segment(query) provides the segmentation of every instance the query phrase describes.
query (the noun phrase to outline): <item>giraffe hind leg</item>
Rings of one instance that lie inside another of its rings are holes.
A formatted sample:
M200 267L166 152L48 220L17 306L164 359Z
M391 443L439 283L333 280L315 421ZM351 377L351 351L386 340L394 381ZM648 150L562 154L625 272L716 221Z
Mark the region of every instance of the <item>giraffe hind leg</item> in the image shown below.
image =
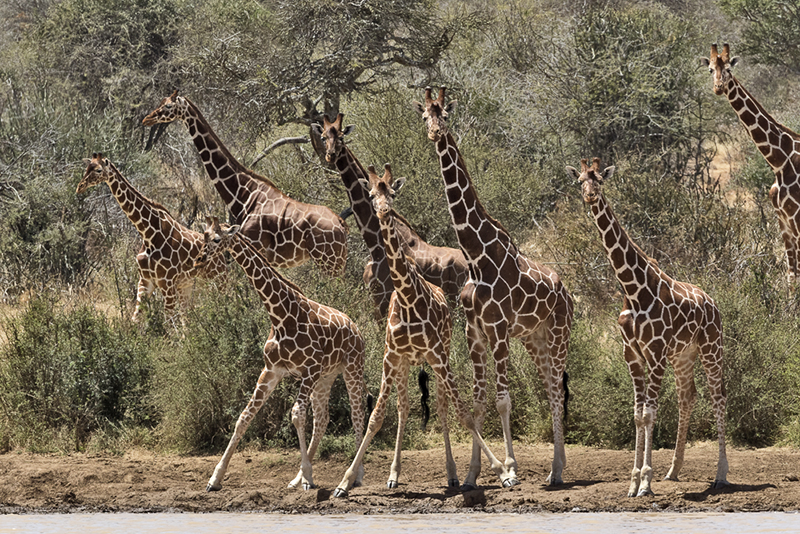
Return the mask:
M320 379L317 383L311 396L311 401L313 416L313 426L312 437L308 449L308 454L309 461L313 461L320 443L325 433L329 420L329 414L328 405L331 388L338 373L333 373ZM295 478L288 484L288 488L295 488L300 484L304 490L313 489L313 480L310 480L304 476L302 467Z

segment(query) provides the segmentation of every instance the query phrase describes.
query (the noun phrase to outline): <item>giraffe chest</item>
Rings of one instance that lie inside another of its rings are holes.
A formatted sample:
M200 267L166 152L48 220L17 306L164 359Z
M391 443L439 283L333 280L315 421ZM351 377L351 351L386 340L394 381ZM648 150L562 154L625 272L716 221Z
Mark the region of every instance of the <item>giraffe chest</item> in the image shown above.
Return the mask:
M772 186L769 193L770 200L779 217L783 219L784 223L788 223L794 228L794 232L798 234L798 222L792 222L795 218L800 217L800 183L795 181L788 185L777 180Z

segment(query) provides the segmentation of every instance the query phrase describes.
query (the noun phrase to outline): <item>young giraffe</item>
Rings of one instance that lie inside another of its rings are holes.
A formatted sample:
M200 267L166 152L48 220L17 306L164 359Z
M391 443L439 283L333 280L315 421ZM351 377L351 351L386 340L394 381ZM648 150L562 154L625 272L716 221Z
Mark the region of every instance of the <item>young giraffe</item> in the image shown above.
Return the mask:
M439 159L452 223L469 265L469 279L460 296L467 320L466 332L474 371L474 407L477 430L481 431L486 408L486 380L487 350L491 350L495 360L497 392L496 404L502 423L506 448L505 466L511 475L504 483L504 487L518 484L510 424L511 401L507 373L510 338L519 338L534 360L547 393L553 420L554 442L554 455L551 472L546 481L551 485L560 484L565 461L562 409L565 397L565 370L573 312L572 300L557 274L548 268L532 261L521 254L504 228L488 214L480 202L455 141L448 129L446 121L456 102L444 103L445 88L441 87L437 100L431 98L431 88L426 88L424 105L415 101L415 107L425 122L429 139L434 142ZM480 469L480 450L473 440L473 453L465 486L475 486Z
M452 329L448 304L441 289L423 279L413 260L406 256L394 227L393 196L406 179L400 178L392 184L391 168L387 163L383 177L378 177L373 166L369 167L369 182L362 184L369 192L380 225L383 242L394 288L390 304L386 330L386 343L380 392L377 402L369 421L366 436L334 495L338 497L345 497L355 481L357 473L370 442L382 426L389 394L394 383L397 389L398 426L395 453L387 484L388 488L397 488L400 468L403 433L409 412L408 389L407 381L410 365L420 365L426 362L432 367L437 379L437 409L444 437L448 486L458 487L458 479L450 445L447 421L448 411L448 395L452 398L459 418L488 457L495 472L505 482L509 475L500 461L495 458L478 433L470 412L458 395L454 376L448 362Z
M724 43L722 54L718 54L717 44L712 44L709 59L701 58L701 62L710 69L713 79L713 89L716 95L726 95L731 105L759 150L774 172L776 179L769 192L769 197L777 215L783 241L786 250L788 284L793 285L800 274L800 135L776 121L742 85L732 74L731 69L738 61L738 57L730 58L730 46Z
M164 295L164 309L166 317L173 323L177 312L176 303L186 304L191 293L194 277L212 279L226 272L226 265L223 257L216 258L202 269L194 269L194 262L199 256L203 241L202 234L188 229L176 221L165 207L145 197L126 179L111 162L100 153L94 153L91 160L86 160L87 166L83 178L77 187L76 194L84 193L89 188L104 182L108 184L109 188L123 211L141 235L143 242L136 259L139 272L135 310L132 317L135 322L139 319L142 301L158 287Z
M609 259L625 295L619 323L624 345L624 356L633 382L635 395L634 418L636 429L636 453L628 497L652 495L652 434L656 418L659 390L668 363L673 365L679 401L679 419L677 441L671 467L665 479L676 480L683 464L685 444L690 417L696 398L693 368L698 355L707 375L718 429L719 457L714 489L727 485L726 477L728 470L725 442L725 416L726 396L723 380L723 338L720 314L713 300L696 286L673 280L631 240L616 218L602 191L602 183L613 175L615 166L599 171L599 158L594 158L591 167L582 159L580 173L573 167L567 167L568 174L581 182L584 201L589 204Z
M300 289L280 275L250 240L242 237L238 226L220 225L215 217L208 221L202 252L197 264L201 266L228 250L247 275L269 312L271 324L270 335L264 346L265 365L257 382L252 398L237 420L234 433L207 486L207 491L219 491L230 460L237 445L250 423L282 378L288 375L300 379L299 392L292 409L292 421L298 434L301 457L300 473L288 484L291 489L302 483L303 490L314 487L311 463L328 424L328 401L332 385L337 375L343 372L350 402L356 446L362 442L364 419L362 403L365 388L363 374L364 369L365 345L359 330L349 317L339 311L306 298ZM310 396L314 419L311 445L306 449L305 428L306 408ZM363 473L363 468L355 479L360 484Z
M178 95L177 89L172 95L162 100L157 109L143 119L143 125L148 126L180 120L186 125L210 178L234 219L241 227L241 234L262 247L270 265L283 268L298 266L311 259L326 273L336 277L344 272L347 254L347 229L344 221L327 207L302 203L287 196L270 181L245 167L234 158L220 140L199 110L191 101Z
M367 182L367 175L360 163L345 143L345 136L352 132L353 126L342 127L343 114L339 113L332 123L323 115L323 125L315 124L311 128L319 136L326 149L325 160L335 165L347 190L353 214L371 257L365 268L363 280L372 295L378 321L386 316L394 288L386 259L381 236L381 228L368 196L368 191L363 184ZM447 296L455 299L466 281L468 271L466 261L461 251L445 247L435 247L428 244L414 232L405 220L395 214L395 227L407 255L413 258L423 277L430 282L442 288Z

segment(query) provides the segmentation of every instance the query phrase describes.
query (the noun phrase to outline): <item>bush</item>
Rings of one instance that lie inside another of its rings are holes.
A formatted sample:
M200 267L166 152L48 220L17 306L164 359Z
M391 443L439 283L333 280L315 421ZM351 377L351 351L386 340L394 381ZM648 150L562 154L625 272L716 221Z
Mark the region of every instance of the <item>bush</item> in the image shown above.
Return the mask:
M11 447L23 447L35 450L50 449L55 445L50 439L65 432L75 438L73 443L63 443L58 447L79 449L84 446L90 432L107 429L115 425L148 426L154 423L154 412L147 400L151 370L144 340L139 339L123 324L112 325L92 307L84 305L60 311L54 301L36 297L18 316L7 319L4 325L8 343L2 346L0 357L0 392L2 415L0 419L0 441Z

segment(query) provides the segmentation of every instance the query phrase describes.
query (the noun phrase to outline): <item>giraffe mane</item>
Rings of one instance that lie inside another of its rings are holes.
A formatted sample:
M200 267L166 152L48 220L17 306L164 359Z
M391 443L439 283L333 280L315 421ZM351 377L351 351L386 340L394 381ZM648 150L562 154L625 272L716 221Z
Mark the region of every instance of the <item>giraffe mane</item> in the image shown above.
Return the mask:
M298 293L305 298L304 292L293 282L289 280L272 265L258 248L256 248L254 244L247 239L235 233L232 237L236 239L252 253L260 258L280 281L284 283L290 288Z
M225 144L218 138L218 144L225 157L233 164L234 171L246 174L256 180L262 182L275 189L282 192L276 184L267 178L246 167L235 158L230 152ZM183 96L184 99L200 119L204 123L209 124L208 122L198 107L188 98ZM217 135L212 129L213 135Z
M142 198L146 200L149 203L155 208L163 211L172 218L172 215L168 209L162 204L156 201L151 199L140 192L139 193ZM114 163L110 160L106 158L111 168L115 175L127 182L129 182L122 174L117 168Z

